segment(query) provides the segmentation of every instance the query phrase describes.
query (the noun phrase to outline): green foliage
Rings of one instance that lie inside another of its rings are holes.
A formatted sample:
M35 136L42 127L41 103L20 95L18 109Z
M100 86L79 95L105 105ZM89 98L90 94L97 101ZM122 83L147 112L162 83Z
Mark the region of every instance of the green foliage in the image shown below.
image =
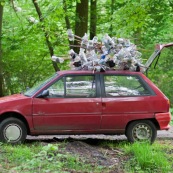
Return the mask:
M8 153L7 156L9 160L10 161L17 162L15 163L19 164L24 160L33 158L32 157L33 153L31 152L29 147L25 145L14 146L6 145L1 146L5 148L3 149Z
M4 9L3 35L2 43L3 53L4 88L5 94L11 94L22 91L29 87L33 86L36 82L50 75L54 71L47 46L45 40L44 33L42 30L42 23L33 23L28 19L33 16L37 21L39 20L35 11L34 7L32 3L28 1L23 1L15 5L23 10L19 12L15 12L9 4L6 5ZM62 22L62 6L56 1L54 1L47 6L47 2L41 0L40 4L43 9L43 16L45 20L43 24L45 25L46 30L49 34L49 38L54 48L55 55L59 56L67 54L68 46L64 47L62 43L66 37L66 31L63 26L65 22ZM67 65L66 61L65 63L61 64L61 69L65 69ZM11 12L9 16L9 11L13 11Z
M58 143L46 143L42 142L36 143L27 143L22 145L18 145L0 144L0 172L29 172L27 173L42 172L44 173L49 172L60 172L64 173L71 172L91 172L95 173L108 172L114 171L117 167L121 169L124 173L129 172L127 173L133 172L148 173L152 172L159 173L166 173L172 171L171 165L173 164L172 157L172 141L168 140L158 141L151 145L147 143L137 143L131 144L126 141L109 141L105 140L100 142L96 148L91 145L91 152L95 153L98 148L103 152L104 156L108 155L107 158L111 156L110 160L114 158L120 160L113 166L108 168L107 166L100 166L95 163L89 164L86 159L77 154L84 154L78 152L74 155L71 155L66 149L67 143L63 142ZM103 157L98 157L102 162ZM78 147L76 145L76 150ZM81 147L81 152L83 152Z
M1 159L0 158L1 163L0 172L28 172L32 173L37 172L69 172L68 170L74 170L79 171L84 170L96 172L102 172L99 167L96 166L95 168L88 164L84 163L84 161L80 160L78 156L73 156L63 151L64 149L62 148L64 144L46 144L46 142L43 146L41 143L34 143L36 144L20 145L13 146L11 145L2 145L3 149L0 150ZM4 153L3 156L1 153Z
M170 171L171 171L171 165L170 165L166 156L162 150L160 145L157 144L151 145L148 143L133 143L135 144L125 146L125 149L128 154L133 155L133 157L131 158L126 166L126 169L131 171L128 172L159 172L166 173Z
M148 76L163 92L170 100L171 104L172 107L173 103L173 97L172 93L173 79L173 70L172 68L173 64L173 60L172 56L173 52L173 47L169 47L171 48L164 48L164 49L161 53L158 63L157 62L155 69L154 67L157 60L155 60L153 64L149 70L148 72Z

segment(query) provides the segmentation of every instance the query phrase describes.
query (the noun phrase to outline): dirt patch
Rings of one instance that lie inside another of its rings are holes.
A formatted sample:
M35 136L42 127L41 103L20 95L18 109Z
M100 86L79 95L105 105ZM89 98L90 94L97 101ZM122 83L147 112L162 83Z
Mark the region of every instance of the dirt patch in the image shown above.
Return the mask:
M81 141L73 141L75 142L71 142L67 143L66 150L68 152L72 154L77 155L84 158L86 162L91 164L98 165L102 166L111 167L118 165L119 165L121 152L119 150L118 154L114 151L107 148L108 149L101 148L97 146L93 146L88 144L88 143Z
M95 167L99 166L104 167L104 173L124 173L123 168L125 163L128 159L127 155L119 148L114 149L105 145L104 147L103 143L107 142L107 140L101 139L81 139L83 140L69 138L64 140L62 139L52 138L54 139L40 140L40 141L44 146L48 144L49 143L54 143L58 144L59 143L63 143L63 145L59 145L62 147L61 154L66 154L68 153L72 155L77 157L81 163L88 164L89 164L94 167ZM78 172L71 170L67 170L67 172L74 173L89 173L88 171L84 172ZM121 141L116 140L111 142L119 144L125 140L119 140ZM36 140L27 140L26 142L28 143L38 141Z

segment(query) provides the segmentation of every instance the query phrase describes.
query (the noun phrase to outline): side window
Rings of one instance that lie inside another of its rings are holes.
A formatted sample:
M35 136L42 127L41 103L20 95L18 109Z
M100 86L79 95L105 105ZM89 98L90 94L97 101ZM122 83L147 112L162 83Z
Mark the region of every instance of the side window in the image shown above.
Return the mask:
M79 76L67 76L66 79L66 88L65 86L66 93L65 97L72 97L76 98L80 97L78 98L85 97L83 98L88 97L95 97L96 95L95 79L94 75L90 76L86 76L83 75Z
M61 97L72 98L74 97L75 98L95 97L96 95L95 77L94 75L86 75L88 76L81 75L79 76L75 75L71 76L73 75L64 77L56 82L48 88L49 92L49 98L57 98Z
M147 88L139 78L135 76L131 76L117 75L105 75L104 78L105 87L105 91L106 97L110 97L127 96L136 96L147 95L151 95L150 91Z
M63 78L59 80L52 85L48 88L49 92L49 97L52 98L60 97L64 97L64 78Z

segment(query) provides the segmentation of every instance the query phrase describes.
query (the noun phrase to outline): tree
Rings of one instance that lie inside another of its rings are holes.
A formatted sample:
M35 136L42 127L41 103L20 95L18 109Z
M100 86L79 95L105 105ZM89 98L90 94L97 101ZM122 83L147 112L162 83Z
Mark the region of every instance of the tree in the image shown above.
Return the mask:
M46 41L49 51L51 58L54 54L54 49L51 43L49 38L49 34L46 29L44 25L45 24L43 24L42 23L42 28L45 36ZM44 21L44 18L41 11L39 6L38 5L37 0L32 0L33 3L39 17L40 22L44 23L42 22ZM57 63L53 61L52 62L53 66L55 70L55 71L59 71L60 69L57 65Z
M88 0L83 0L79 2L77 0L76 8L76 12L75 27L75 35L77 35L81 37L83 37L84 33L87 33L88 29ZM75 49L76 52L79 49ZM76 41L75 44L78 44Z
M52 62L50 57L50 53L45 40L45 36L43 30L42 25L44 26L47 32L52 46L55 54L58 56L64 55L67 53L68 47L66 47L62 44L62 40L64 41L66 37L66 30L64 30L64 25L62 15L63 14L62 6L59 6L59 1L51 1L51 5L46 1L37 1L42 8L42 14L44 18L44 22L39 22L38 15L33 7L33 2L25 0L14 4L15 8L12 7L10 3L6 3L4 10L3 31L2 45L3 53L3 72L4 90L4 94L7 95L23 91L25 91L27 87L31 87L37 82L43 79L51 74L55 71L52 67ZM61 63L61 69L67 69L67 62ZM13 11L18 9L20 11Z
M69 18L67 14L67 5L66 0L63 0L63 7L65 15L66 28L69 29L71 28L70 22Z
M1 44L2 34L2 27L3 13L3 7L1 3L0 4L0 97L3 96L3 74L2 76L3 72L2 67L3 67L2 60L2 48Z
M82 0L81 2L77 2L76 7L76 18L75 23L76 21L75 26L75 34L79 36L83 36L85 32L86 33L87 33L88 27L88 0Z
M94 36L96 36L96 31L97 17L97 0L91 0L90 11L90 39L93 39Z
M65 15L65 19L66 27L67 29L71 29L71 26L68 14L67 13L67 4L66 0L63 0L63 8ZM69 48L71 49L74 48L70 46L71 42L70 44L70 40L68 40L69 44Z

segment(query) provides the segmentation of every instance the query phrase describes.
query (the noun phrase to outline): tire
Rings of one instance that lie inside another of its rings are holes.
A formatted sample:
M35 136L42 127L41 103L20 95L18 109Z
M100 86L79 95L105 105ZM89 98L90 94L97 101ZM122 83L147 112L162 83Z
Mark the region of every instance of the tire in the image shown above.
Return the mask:
M14 144L18 144L24 142L26 138L27 134L27 130L25 124L20 120L16 118L8 118L4 120L0 123L0 141L2 142Z
M157 135L157 130L155 126L151 121L147 120L141 120L139 121L134 121L129 124L126 130L126 134L128 141L134 143L132 142L139 141L150 141L152 144L155 140Z

